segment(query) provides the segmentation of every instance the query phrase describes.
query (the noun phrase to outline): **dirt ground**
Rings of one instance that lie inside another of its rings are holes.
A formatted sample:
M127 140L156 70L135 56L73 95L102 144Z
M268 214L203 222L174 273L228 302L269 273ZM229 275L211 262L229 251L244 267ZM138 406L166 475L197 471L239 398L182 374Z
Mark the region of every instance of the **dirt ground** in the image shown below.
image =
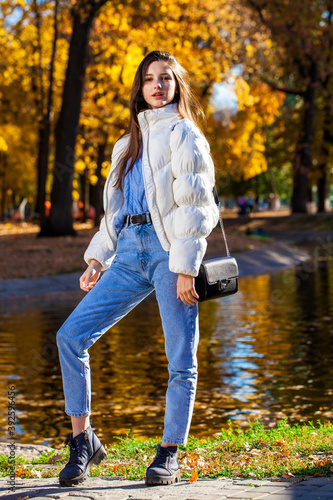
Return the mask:
M83 259L84 252L94 234L98 230L89 224L74 224L78 236L65 236L53 238L38 238L39 228L37 224L8 222L0 224L0 279L5 280L19 278L29 278L81 271L85 269L86 265ZM224 222L226 230L228 243L231 253L243 251L274 243L274 239L291 241L303 239L308 240L322 233L328 239L333 232L333 213L324 215L296 215L290 216L286 213L278 214L272 213L256 214L250 217L238 217L233 214L224 214ZM208 247L207 256L213 256L225 253L223 240L220 231L217 227L208 239Z

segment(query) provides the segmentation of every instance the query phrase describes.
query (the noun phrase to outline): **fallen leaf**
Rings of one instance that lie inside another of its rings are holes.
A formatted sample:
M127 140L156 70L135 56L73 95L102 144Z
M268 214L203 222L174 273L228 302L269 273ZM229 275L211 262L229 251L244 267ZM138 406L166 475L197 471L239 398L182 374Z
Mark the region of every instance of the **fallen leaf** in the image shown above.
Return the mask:
M221 450L226 448L230 443L230 441L228 440L224 440L220 442L218 446L218 449Z
M52 464L56 462L57 461L62 458L62 455L58 453L50 457L47 461L48 464Z
M286 446L286 442L282 440L277 440L273 442L272 445L278 447L284 447Z
M196 471L192 471L191 476L189 479L190 482L194 482L198 480L198 472Z
M251 447L248 442L246 442L244 443L244 447L248 452L251 448Z
M267 447L268 445L269 444L265 441L261 439L257 447L261 449Z
M30 476L37 478L41 478L42 476L41 471L34 469L36 468L31 468L33 469L30 469Z
M282 477L286 479L287 478L293 477L295 476L291 473L287 471L284 471L282 475Z

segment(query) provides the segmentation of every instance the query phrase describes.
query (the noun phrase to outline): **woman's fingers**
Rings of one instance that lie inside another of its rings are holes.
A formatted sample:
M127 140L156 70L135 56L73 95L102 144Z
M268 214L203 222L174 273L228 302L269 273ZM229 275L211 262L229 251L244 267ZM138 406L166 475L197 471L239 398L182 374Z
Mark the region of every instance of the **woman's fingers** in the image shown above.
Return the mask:
M96 260L96 263L94 262L90 264L86 270L82 275L80 278L80 287L82 290L87 292L91 290L95 285L99 277L100 273L101 266Z
M80 288L85 291L89 291L91 289L90 282L90 273L83 273L85 274L81 276L80 281Z
M198 296L195 290L194 285L194 279L192 276L181 274L179 273L177 283L177 298L179 298L187 305L193 305L197 302Z
M195 294L194 296L195 290L192 290L188 292L183 292L179 294L179 298L186 304L189 305L193 305L197 302L197 298L198 298Z
M197 301L192 295L190 296L181 295L180 298L184 304L185 303L187 305L195 305L195 304Z

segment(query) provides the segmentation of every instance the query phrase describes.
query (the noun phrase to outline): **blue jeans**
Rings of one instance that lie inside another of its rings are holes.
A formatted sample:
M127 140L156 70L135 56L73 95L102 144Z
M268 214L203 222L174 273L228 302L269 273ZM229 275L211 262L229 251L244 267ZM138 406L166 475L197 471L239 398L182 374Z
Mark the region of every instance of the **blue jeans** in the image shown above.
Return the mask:
M124 226L119 235L116 256L111 266L93 288L79 304L60 329L57 336L57 340L62 371L63 383L66 405L65 410L68 415L78 417L90 415L91 391L89 357L88 350L90 346L155 289L165 338L165 348L168 361L169 377L166 401L163 441L178 444L186 444L192 415L197 381L197 347L199 338L198 317L198 305L190 306L177 299L176 288L178 275L169 270L168 254L162 248L152 224Z

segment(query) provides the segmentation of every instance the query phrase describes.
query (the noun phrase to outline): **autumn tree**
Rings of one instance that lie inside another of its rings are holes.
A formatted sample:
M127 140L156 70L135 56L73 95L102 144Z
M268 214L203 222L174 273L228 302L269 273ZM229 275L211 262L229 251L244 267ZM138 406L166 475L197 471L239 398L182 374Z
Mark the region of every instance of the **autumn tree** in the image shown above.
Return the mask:
M333 2L328 0L325 4L325 9L322 16L322 23L323 35L326 45L322 61L323 71L320 72L319 79L322 87L322 91L318 107L321 118L321 126L322 134L319 140L319 151L317 165L317 170L318 206L318 212L325 212L325 203L328 196L329 186L328 178L332 155L333 143L333 129L332 125L333 121Z
M226 185L229 179L236 181L245 181L257 176L266 171L269 167L266 148L267 136L267 128L274 126L285 98L282 92L273 92L267 84L259 83L250 85L241 74L234 77L233 87L237 100L237 111L230 117L225 117L225 113L215 110L209 115L208 130L213 156L217 163L220 184Z
M13 183L9 187L13 192L13 203L22 196L29 195L38 200L36 210L44 214L45 185L48 169L48 159L53 143L52 129L54 116L59 105L65 67L64 60L68 45L66 38L64 18L64 0L60 5L59 0L46 0L29 2L14 0L10 4L6 2L1 3L1 42L0 46L1 56L0 94L1 103L0 124L12 125L17 128L16 148L7 152L12 169L10 175ZM16 186L22 177L21 167L28 179L24 184L25 192ZM57 34L59 21L58 6L62 8L62 24L59 36ZM25 161L19 162L20 153L23 149L26 153ZM36 172L28 170L28 165L35 163ZM26 154L28 138L31 157ZM57 42L57 54L55 48Z
M268 169L266 150L266 126L273 127L284 95L252 77L261 64L252 54L258 46L269 52L272 44L268 28L255 33L255 23L238 0L199 0L194 7L190 0L158 0L147 3L130 0L121 3L86 0L59 0L58 37L53 28L56 17L54 0L37 1L30 3L24 2L24 22L9 27L6 36L13 34L13 39L23 50L20 61L15 63L21 72L16 85L25 85L26 98L19 101L29 103L31 119L29 126L36 136L32 148L37 156L39 125L43 127L45 112L49 115L50 135L50 159L54 162L51 198L52 204L50 217L41 227L41 234L73 234L72 215L72 196L96 207L96 224L100 213L102 184L108 172L111 151L115 142L124 131L129 117L128 100L135 71L142 58L152 49L162 49L173 53L189 71L191 84L203 105L208 120L202 127L211 144L217 169L221 174L235 179L252 177ZM238 102L238 112L228 127L217 119L212 104L212 98L217 84L229 79L229 70L237 64L243 64L243 73L236 78L234 87ZM51 63L54 58L54 95L50 107L48 96L50 89ZM20 105L21 125L28 108ZM0 89L5 76L0 74ZM56 144L54 156L54 127ZM9 121L13 119L9 112Z
M35 187L31 180L35 178L34 173L35 149L36 137L34 124L35 110L35 105L32 93L30 93L32 79L29 64L31 64L31 44L33 37L31 26L27 24L24 28L8 20L14 13L16 8L21 6L21 2L14 1L10 3L1 3L0 32L0 151L0 185L1 209L0 216L4 218L4 213L7 206L7 197L11 198L11 205L25 197L31 197L35 195ZM24 38L19 35L24 30Z
M333 35L326 21L329 1L318 2L314 0L305 0L293 3L292 8L289 1L265 0L244 0L244 4L251 7L256 16L255 21L260 30L260 25L270 31L273 42L274 56L267 58L263 57L263 52L259 49L257 53L262 63L260 72L257 76L270 85L272 89L282 91L287 94L299 96L303 102L300 119L300 129L293 161L293 185L292 208L293 212L306 212L313 173L313 153L316 116L319 96L321 91L321 85L332 72L332 67L327 64L331 49L330 41ZM272 73L272 60L273 58L276 71Z
M54 0L53 17L53 38L51 41L51 54L49 66L48 88L45 88L43 78L42 51L42 33L40 8L36 0L33 0L32 4L35 17L37 36L37 49L38 55L37 72L36 70L39 86L39 99L36 99L39 113L39 137L37 159L37 190L36 211L39 215L41 224L44 220L46 191L46 183L48 170L51 128L51 114L53 105L54 87L54 71L58 33L58 12L59 0ZM45 9L45 4L42 8Z
M107 0L77 0L71 10L73 22L73 27L69 50L69 53L60 114L57 122L55 131L56 145L53 182L51 194L51 210L49 216L41 228L40 236L54 236L70 234L75 234L72 222L72 191L75 157L75 145L78 128L84 84L89 37L95 17L100 8L105 4Z
M112 145L124 130L128 116L128 99L134 73L143 56L156 46L156 33L164 34L162 48L173 53L190 72L192 86L201 100L208 117L215 115L211 105L211 97L216 83L227 79L230 66L246 61L248 51L245 42L248 32L244 27L245 18L250 22L249 16L244 14L236 2L213 1L209 3L198 2L195 9L184 9L183 3L177 4L172 0L164 0L148 15L142 15L130 4L107 4L96 20L95 27L90 44L91 50L80 122L84 131L77 147L77 158L76 169L83 184L81 196L85 196L87 179L91 179L93 184L97 185L97 178L101 179L97 158L97 150L110 152L110 148L102 146L106 136L108 145ZM265 127L275 119L284 99L283 93L274 92L265 84L249 86L240 75L235 82L235 90L239 104L237 116L227 130L215 117L204 128L211 143L217 169L233 178L250 178L268 169L265 154ZM256 41L263 44L263 35Z
M102 157L105 153L110 154L110 148L124 131L129 116L128 101L135 70L146 53L155 48L171 51L189 71L192 85L207 111L209 106L209 97L216 82L223 80L238 49L233 12L228 1L216 0L209 3L198 2L195 9L190 8L188 1L163 0L155 4L144 5L141 10L133 3L114 4L110 2L103 8L96 20L90 43L90 55L80 122L84 131L77 145L77 159L76 168L80 173L79 178L85 185L87 177L97 186L97 178L101 179L100 170L95 170L101 163ZM99 160L97 160L97 148L99 153ZM236 24L241 24L241 17Z

